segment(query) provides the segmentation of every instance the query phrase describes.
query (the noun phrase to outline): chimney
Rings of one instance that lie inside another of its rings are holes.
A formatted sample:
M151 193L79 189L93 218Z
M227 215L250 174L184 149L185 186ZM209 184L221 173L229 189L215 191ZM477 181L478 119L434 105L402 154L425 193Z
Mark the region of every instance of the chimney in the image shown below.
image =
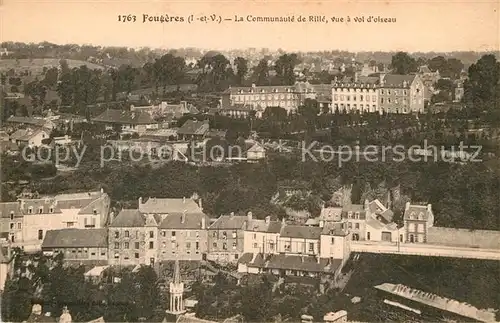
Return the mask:
M230 215L230 217L234 217L234 212L231 212Z
M319 227L322 228L324 227L324 220L320 220L319 223Z
M366 212L369 208L369 203L368 199L365 199L364 204L364 209Z
M357 83L359 79L359 76L357 70L354 74L354 82Z
M252 213L250 210L247 214L247 220L250 221L252 220Z
M206 229L206 219L204 215L201 220L201 229Z
M184 196L183 198L183 202L185 205L186 201L186 198Z
M187 210L184 210L181 217L181 223L185 224L183 223L185 223L186 214Z
M252 88L255 88L256 86L257 85L253 83L252 86Z
M143 205L142 201L143 203L142 197L139 197L138 201L140 206L142 203Z
M432 212L432 205L431 204L427 204L427 210L428 212Z
M203 210L202 201L201 196L198 200L198 204L200 209Z
M265 218L265 222L267 225L270 221L270 216L266 216Z
M282 225L286 225L286 221L285 217L283 217L281 223L282 221Z
M318 265L319 263L320 265L320 259L319 255L317 256L316 257Z
M379 81L380 85L383 85L385 83L384 78L385 78L385 74L384 73L380 73L379 76Z
M405 211L409 209L410 206L410 202L408 202L410 201L406 202L405 209Z
M104 193L104 189L101 187L100 191L102 195Z
M302 254L301 259L302 264L304 261L304 256Z

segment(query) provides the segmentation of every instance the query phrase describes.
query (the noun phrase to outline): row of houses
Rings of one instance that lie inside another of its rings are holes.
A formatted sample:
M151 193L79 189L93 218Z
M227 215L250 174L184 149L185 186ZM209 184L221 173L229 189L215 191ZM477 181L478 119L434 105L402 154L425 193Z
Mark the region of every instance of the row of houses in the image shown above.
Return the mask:
M398 228L392 221L392 213L377 200L360 205L349 205L342 207L324 207L320 217L302 225L273 220L268 217L262 220L253 218L251 212L246 215L223 215L213 220L203 213L201 199L195 197L179 199L157 198L139 199L138 208L121 210L116 215L109 211L110 198L103 192L88 192L37 198L21 198L15 202L0 203L2 236L12 244L27 248L41 248L47 252L63 252L69 261L99 261L114 265L132 265L143 264L150 265L167 260L207 260L238 263L243 271L261 271L275 264L289 264L316 263L315 268L334 262L342 265L349 256L350 242L359 240L419 243L425 243L427 231L434 224L431 205L407 205L405 213L405 226Z
M257 117L261 117L264 110L268 107L282 107L289 113L296 113L299 106L303 104L307 98L317 100L321 109L330 111L331 113L347 111L390 113L406 113L424 112L424 98L425 87L419 74L399 75L394 74L376 73L369 76L360 75L356 73L354 77L343 77L335 80L330 84L310 84L306 82L297 82L293 85L287 86L269 86L231 87L222 94L220 114L236 117L248 117L253 110Z

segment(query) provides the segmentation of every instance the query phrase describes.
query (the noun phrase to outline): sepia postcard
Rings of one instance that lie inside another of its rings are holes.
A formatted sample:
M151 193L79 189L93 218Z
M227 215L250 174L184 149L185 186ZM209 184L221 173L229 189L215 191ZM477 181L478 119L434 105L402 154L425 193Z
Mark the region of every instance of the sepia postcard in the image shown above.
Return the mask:
M232 323L255 322L500 322L500 2L496 0L417 1L413 0L289 1L263 0L0 0L0 322L205 322Z

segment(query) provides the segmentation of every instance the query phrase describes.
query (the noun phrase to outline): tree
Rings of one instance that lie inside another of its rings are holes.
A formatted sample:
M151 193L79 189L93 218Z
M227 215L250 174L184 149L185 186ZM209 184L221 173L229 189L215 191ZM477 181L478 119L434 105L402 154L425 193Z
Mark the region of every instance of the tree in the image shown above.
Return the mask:
M469 78L464 84L464 88L466 97L466 101L476 109L494 111L498 111L500 104L499 100L500 88L499 82L500 80L500 63L493 54L482 56L476 63L471 65L468 70Z
M412 73L417 71L418 67L415 59L404 52L399 52L393 56L391 62L391 66L393 70L393 73L398 74L407 74Z
M285 54L280 56L276 62L274 68L276 72L281 85L291 85L295 83L295 79L294 68L299 63L297 54Z
M237 57L234 62L234 63L236 66L237 70L236 74L237 82L238 85L243 85L245 77L248 71L248 65L247 60L241 57Z
M269 85L269 70L268 61L265 59L261 59L258 64L258 65L254 67L253 76L257 85L261 86L265 85Z

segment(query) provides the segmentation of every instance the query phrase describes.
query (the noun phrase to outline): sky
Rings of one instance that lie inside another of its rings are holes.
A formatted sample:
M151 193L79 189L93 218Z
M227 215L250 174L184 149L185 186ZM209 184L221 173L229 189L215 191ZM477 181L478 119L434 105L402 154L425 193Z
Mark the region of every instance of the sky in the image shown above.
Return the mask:
M198 0L171 1L164 0L134 1L56 0L46 1L0 0L0 41L38 42L46 41L58 44L72 43L111 46L166 48L194 47L207 49L262 48L304 51L327 50L370 51L406 51L411 52L482 51L499 50L500 31L499 0L432 1L428 0L347 1L339 0L322 1L300 0L291 1L243 0L220 1ZM257 16L294 16L294 23L262 23L246 21L248 15ZM235 15L243 18L244 22L224 21L220 23L196 21L189 24L188 19L192 14L194 18L213 15L235 20ZM156 16L164 15L184 17L184 22L143 22L143 15ZM311 15L325 16L329 23L297 22L299 16L307 17ZM394 23L367 22L369 16L397 19ZM118 22L118 15L136 15L136 22ZM365 22L354 22L353 17L365 17ZM331 17L344 18L343 22L332 22Z

